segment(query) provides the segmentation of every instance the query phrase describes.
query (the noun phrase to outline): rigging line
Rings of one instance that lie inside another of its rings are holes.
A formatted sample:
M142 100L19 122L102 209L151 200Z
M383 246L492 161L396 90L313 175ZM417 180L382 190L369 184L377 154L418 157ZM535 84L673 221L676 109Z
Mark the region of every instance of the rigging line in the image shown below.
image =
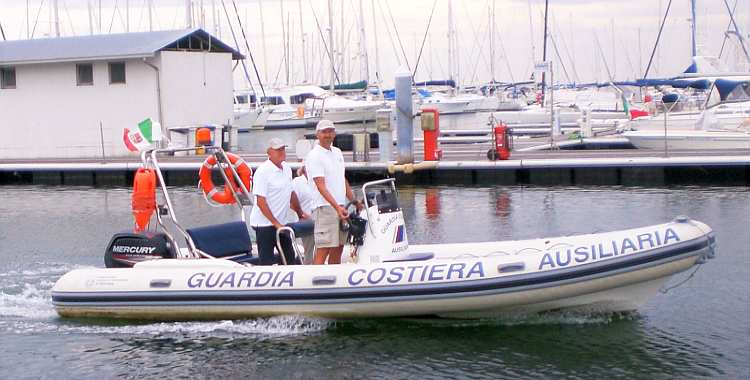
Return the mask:
M646 70L645 69L643 80L647 77L651 67L655 53L659 43L660 39L670 8L671 8L672 0L669 0L662 22L660 26L656 41L655 42L654 47L651 54Z
M606 71L609 78L610 82L614 82L614 80L610 71L606 58L602 49L599 41L598 36L594 30L594 34L595 42L602 60L605 66Z
M334 58L330 49L327 44L317 17L315 10L312 5L312 2L310 2L310 7L312 11L316 24L318 30L325 50L329 58L329 60L333 68L334 75L337 82L341 84L338 74L335 68ZM333 89L330 90L333 91ZM321 64L322 66L322 61Z
M228 26L232 35L237 51L241 51L240 50L239 44L227 9L224 0L221 0L222 7L224 11ZM255 90L251 80L250 79L246 64L244 59L240 60L243 67L243 72L248 83L254 94ZM259 83L263 92L263 97L267 96L264 91L261 83ZM256 73L257 76L257 70ZM257 102L257 96L256 99Z
M356 20L349 25L349 30L345 34L346 43L345 46L349 46L351 41L352 31L356 26ZM352 66L350 60L352 58L351 55L345 56L342 50L342 57L345 57L347 62L349 63L348 66L347 76L345 78L351 79L352 75ZM353 13L355 8L350 0L350 5L352 9ZM355 16L355 20L357 19ZM344 50L347 51L349 50Z
M406 54L396 25L389 4L388 0L384 0L395 32L397 40L398 41L408 70L411 71L411 68L409 64L407 55Z
M567 47L566 39L564 34L559 27L554 13L551 15L553 24L556 30L560 31L559 35L563 48L564 52L565 52L569 62L571 65L571 70L573 74L573 77L576 82L580 83L580 78L577 72L575 60L572 57L570 51L572 50Z
M750 62L750 55L749 55L744 42L744 38L740 35L740 30L735 21L734 16L729 7L727 0L724 0L724 3L730 16L730 19L733 25L741 47L748 62Z
M2 26L2 24L0 21L0 33L2 36L3 41L6 41L7 40L6 37L4 30Z
M381 17L382 17L386 32L387 32L389 37L389 41L393 50L393 55L396 59L399 67L402 65L401 61L400 56L394 42L394 40L389 28L387 20L385 16L385 12L382 7L382 5L379 0L378 2L378 6L380 10Z
M479 35L474 27L474 23L469 23L473 34L474 40L474 45L472 49L473 50L477 51L477 60L472 60L474 63L474 68L470 77L472 81L478 80L477 73L479 64L481 59L485 59L485 65L489 66L486 61L487 59L483 53L485 53L485 49L483 49L485 40L480 40ZM464 7L464 11L469 19L470 18L468 10L466 6L466 2L462 2ZM489 0L487 0L485 6L489 8ZM481 45L479 45L479 41L483 41ZM487 24L489 30L489 21ZM484 30L480 30L480 32L484 32Z
M65 12L67 15L69 23L71 29L71 33L72 35L76 35L73 23L72 24L72 19L70 15L70 13L67 6L67 2L65 1L63 1L63 5Z
M111 34L113 23L114 25L114 21L115 17L118 13L118 11L117 0L115 0L114 3L114 7L112 15L108 29L108 34Z
M514 78L508 57L508 56L505 49L503 40L501 35L498 31L497 33L497 28L495 28L500 43L500 47L503 54L504 58L511 80L512 83L515 82Z
M728 39L728 35L725 31L724 36L724 38L717 58L721 58L726 42ZM735 1L732 12L735 12L739 0L735 0ZM732 24L731 19L730 17L730 20L725 30L728 31Z
M238 24L244 40L247 52L250 57L259 86L264 97L266 96L265 90L262 82L252 53L246 35L236 4L235 0L232 0L233 7L237 18ZM247 72L246 66L243 59L243 66ZM246 74L252 88L252 84L249 79L249 75ZM227 18L229 17L227 12ZM235 43L237 43L236 40L235 38ZM224 0L222 0L223 5Z
M279 78L282 68L283 70L284 65L283 64L279 64L281 65L278 65L277 71L274 77L273 84L276 87L282 87L280 86L279 85ZM282 59L279 61L283 62L284 60L283 55L283 51L282 54Z
M41 10L44 5L45 0L42 0L39 7L34 23L31 34L30 39L33 39L38 22L40 16Z
M634 74L634 79L636 76L636 71L635 66L632 61L628 49L624 49L624 53L630 67L630 68ZM621 46L626 47L625 41L622 38L622 36L620 36L620 40Z
M557 47L556 41L552 34L550 34L550 40L552 44L552 46L559 61L559 64L563 70L563 73L569 83L571 83L571 80L563 60L559 53L559 51Z
M412 81L414 84L414 79L419 66L420 61L425 43L426 42L433 17L435 9L437 4L437 0L435 0L430 14L425 32L421 46L419 52L415 66L412 76Z

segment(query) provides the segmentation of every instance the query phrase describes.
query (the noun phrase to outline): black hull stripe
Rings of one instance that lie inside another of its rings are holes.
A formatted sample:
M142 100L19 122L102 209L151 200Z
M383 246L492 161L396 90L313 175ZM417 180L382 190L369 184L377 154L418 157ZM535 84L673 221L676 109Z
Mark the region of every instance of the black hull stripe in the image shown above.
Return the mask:
M472 293L513 288L540 287L552 283L567 282L590 277L602 277L606 274L661 261L672 261L685 257L698 255L702 249L709 248L709 239L703 237L668 247L585 265L542 273L525 274L480 280L470 280L447 283L422 283L414 285L401 285L370 287L270 290L266 289L248 290L202 291L191 290L173 291L144 291L132 292L128 291L108 292L52 292L52 302L63 307L86 303L104 307L108 303L136 303L201 302L222 301L231 302L264 301L268 302L277 301L346 300L354 301L366 298L381 298L444 295L460 293Z

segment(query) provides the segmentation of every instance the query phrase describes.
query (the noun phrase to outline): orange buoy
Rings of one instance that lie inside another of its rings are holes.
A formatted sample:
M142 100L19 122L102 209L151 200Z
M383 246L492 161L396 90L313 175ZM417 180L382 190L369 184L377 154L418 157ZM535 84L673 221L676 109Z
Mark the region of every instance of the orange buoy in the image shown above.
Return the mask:
M211 145L211 131L209 128L203 127L202 128L198 128L196 131L196 135L195 139L196 143L197 146L204 145Z
M207 157L199 171L200 186L206 197L220 204L231 204L235 203L235 199L231 190L240 191L240 187L237 184L231 171L227 166L224 170L230 183L224 185L224 189L220 191L214 186L211 174L212 168L217 164L216 157L212 155ZM238 155L231 153L225 153L228 159L237 172L245 187L250 192L252 188L252 171L245 161Z
M143 168L139 168L135 174L134 178L132 198L132 212L135 219L135 232L140 232L145 230L148 226L152 215L156 207L156 175L154 169Z

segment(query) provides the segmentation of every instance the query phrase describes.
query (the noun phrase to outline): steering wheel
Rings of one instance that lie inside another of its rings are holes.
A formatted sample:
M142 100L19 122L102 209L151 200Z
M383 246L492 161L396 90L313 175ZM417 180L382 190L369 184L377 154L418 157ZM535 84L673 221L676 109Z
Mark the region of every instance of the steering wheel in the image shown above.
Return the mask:
M362 202L356 199L353 200L348 202L344 207L344 208L350 216L353 215L359 215L359 209L357 208L357 204ZM353 207L354 207L354 212L356 213L352 213L349 209Z

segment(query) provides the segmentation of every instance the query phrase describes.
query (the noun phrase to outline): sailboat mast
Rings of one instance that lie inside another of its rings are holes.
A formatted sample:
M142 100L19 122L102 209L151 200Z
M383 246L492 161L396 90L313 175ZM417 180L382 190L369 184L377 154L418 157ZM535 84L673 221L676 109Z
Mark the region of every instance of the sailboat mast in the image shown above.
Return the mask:
M129 32L130 32L130 13L129 0L126 0L125 3L125 29L126 33Z
M302 0L298 0L299 18L300 24L301 46L301 50L300 52L302 57L303 75L303 83L308 83L308 77L307 56L306 36L304 31L302 7Z
M691 0L691 22L692 44L692 55L693 57L697 56L697 47L696 32L697 34L696 27L696 0Z
M378 88L380 88L380 66L378 46L378 39L377 22L375 8L375 0L371 0L372 7L373 23L374 44L375 58L375 79L378 84Z
M531 42L531 57L532 69L536 63L535 51L535 47L533 31L534 30L533 25L532 13L531 0L528 0L528 4L529 26L529 30L530 28L529 34Z
M495 58L494 54L495 42L495 6L496 2L493 0L492 3L492 7L490 11L490 21L489 19L490 26L489 31L490 29L490 60L491 80L494 84L495 78Z
M361 77L369 83L370 82L369 73L368 55L367 52L366 38L364 20L364 15L363 0L359 0L359 12L360 34L360 61Z
M448 0L448 79L453 80L454 78L453 73L453 48L454 50L453 41L453 35L452 4L452 0Z
M54 15L55 35L56 37L60 37L60 30L59 13L58 0L54 0Z
M333 92L335 83L335 70L334 47L333 42L334 44L333 33L333 21L332 0L328 0L329 25L329 47L331 56L330 79L330 86L329 88L331 92Z
M152 0L148 0L148 13L149 27L149 31L153 31L153 22L152 11L153 7Z
M545 0L544 26L543 47L543 60L546 64L547 60L547 48L548 26L548 10L549 0ZM544 102L545 86L545 74L543 71L542 76L542 102ZM551 65L549 65L549 69L551 70Z
M345 38L345 19L344 15L345 11L345 4L342 0L341 4L340 15L340 29L339 40L339 67L338 71L344 79L341 79L345 82L349 81L349 78L343 76L346 71L346 64L348 63L346 58L349 54L346 54L348 49ZM333 91L333 87L331 90Z
M263 53L263 59L264 81L267 85L269 80L268 74L267 55L266 41L264 23L263 10L262 1L260 0L258 2L260 19L261 29L261 38Z
M193 18L192 11L193 13L192 4L192 0L186 0L186 18L185 20L187 29L191 29L193 26Z
M287 43L286 34L286 24L284 14L284 4L283 0L281 0L280 3L281 22L282 30L282 39L283 61L283 65L285 73L285 83L288 87L289 83L289 67Z

